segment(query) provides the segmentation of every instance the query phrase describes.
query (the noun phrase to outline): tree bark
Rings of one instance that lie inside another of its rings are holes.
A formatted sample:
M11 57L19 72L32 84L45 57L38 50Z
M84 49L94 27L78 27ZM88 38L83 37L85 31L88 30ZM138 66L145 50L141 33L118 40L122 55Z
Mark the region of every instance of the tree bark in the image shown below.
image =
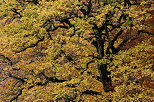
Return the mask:
M113 89L112 84L111 77L107 76L111 73L107 71L107 64L101 64L103 63L99 64L98 65L98 70L100 75L100 79L103 85L104 91L107 92L114 90ZM99 55L100 60L101 59L105 56L104 51L105 50L104 47L104 39L102 39L102 35L97 34L99 35L96 37L97 41L97 51Z
M100 79L103 85L104 91L106 92L113 91L113 89L111 77L107 76L111 73L107 71L107 64L99 64L98 66L98 70L100 74Z

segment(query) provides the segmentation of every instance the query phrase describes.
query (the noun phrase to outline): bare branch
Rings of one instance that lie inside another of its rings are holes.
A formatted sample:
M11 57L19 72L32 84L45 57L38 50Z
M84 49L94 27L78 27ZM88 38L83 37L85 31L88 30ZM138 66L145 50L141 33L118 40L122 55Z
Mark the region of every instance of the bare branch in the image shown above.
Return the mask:
M19 99L17 98L21 95L24 88L23 88L19 90L16 96L12 98L9 102L11 102L17 99Z
M18 51L15 51L15 53L19 53L25 51L26 49L34 47L38 45L38 43L41 43L39 42L44 41L44 37L43 37L36 42L37 43L32 44L29 46L22 49Z
M138 32L138 36L140 33L144 33L154 36L154 33L149 32L144 30L139 30Z

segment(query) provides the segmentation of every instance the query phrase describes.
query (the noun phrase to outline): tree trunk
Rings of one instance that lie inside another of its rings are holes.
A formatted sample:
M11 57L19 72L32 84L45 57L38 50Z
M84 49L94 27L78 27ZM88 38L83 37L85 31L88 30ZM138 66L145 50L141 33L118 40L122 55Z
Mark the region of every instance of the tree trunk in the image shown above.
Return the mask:
M100 74L100 78L104 88L105 93L106 92L114 90L113 89L112 84L111 77L109 77L107 76L111 73L107 71L107 64L99 64L98 66L98 70ZM97 38L97 51L99 55L99 57L101 60L104 56L104 38L103 40L101 35L98 35Z
M100 58L104 57L104 40L103 40L101 35L97 35L96 40L97 38L97 51L99 55ZM98 34L100 34L99 32Z
M98 66L98 70L100 74L100 78L103 85L104 91L106 92L113 91L113 89L111 77L107 76L111 73L107 71L107 64L99 64Z

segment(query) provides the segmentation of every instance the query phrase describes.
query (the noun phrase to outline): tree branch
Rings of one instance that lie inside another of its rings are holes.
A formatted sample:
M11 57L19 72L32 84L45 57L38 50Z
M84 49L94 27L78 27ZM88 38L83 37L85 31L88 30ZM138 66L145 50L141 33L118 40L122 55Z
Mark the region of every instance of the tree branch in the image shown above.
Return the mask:
M92 95L100 95L100 92L95 91L91 90L85 90L87 91L83 91L81 95L85 94Z
M13 8L12 11L20 16L20 19L22 17L21 13L18 12L16 8Z
M125 46L128 40L129 40L126 36L125 40L124 38L123 41L118 45L117 50L119 51L121 49L119 48Z
M9 77L13 78L22 82L25 82L25 80L21 78L14 76L10 73L9 72Z
M56 27L52 29L52 28L47 29L47 32L49 32L57 30L58 28L62 28L69 29L69 27L68 26L60 25L58 26L56 26Z
M87 6L87 10L83 9L84 8L79 9L82 13L84 16L89 15L91 11L92 5L91 0L89 0L88 3L89 4L86 4L84 3L85 6Z
M13 64L13 62L9 59L11 58L6 57L6 56L1 54L0 57L0 58L5 59L7 60L10 66L14 65Z
M118 51L118 49L114 47L114 44L115 42L122 33L123 31L124 30L120 30L114 37L112 41L111 39L111 42L107 49L111 49L113 54L116 54Z
M21 95L24 88L23 88L19 90L16 96L12 98L9 102L11 102L15 100L15 99L19 99L17 98Z
M138 32L138 36L140 33L144 33L154 36L154 33L149 32L144 30L139 30Z
M19 53L25 51L26 49L34 47L38 45L38 43L41 43L39 42L44 41L44 37L43 37L36 42L36 43L29 45L29 46L22 49L18 51L15 51L15 53Z

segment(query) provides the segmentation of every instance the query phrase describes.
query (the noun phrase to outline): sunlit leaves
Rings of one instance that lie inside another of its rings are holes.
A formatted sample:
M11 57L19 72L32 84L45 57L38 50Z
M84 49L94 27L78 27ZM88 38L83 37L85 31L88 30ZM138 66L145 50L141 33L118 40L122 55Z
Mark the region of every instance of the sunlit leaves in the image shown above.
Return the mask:
M115 76L113 78L113 82L116 84L120 83L124 83L119 86L115 87L115 89L118 94L114 96L115 98L115 100L120 99L120 97L124 97L118 93L123 93L123 95L128 97L129 94L131 97L128 98L128 100L134 100L141 99L139 100L144 100L144 98L140 96L145 92L140 90L144 90L141 85L136 83L142 83L142 78L148 77L148 76L152 77L153 75L152 69L153 57L152 53L154 49L154 47L151 45L150 45L149 41L145 41L143 42L137 46L126 51L124 51L115 56L115 60L113 61L114 65L112 68L111 66L109 70L113 70L113 73L112 71L111 76ZM134 90L134 95L138 95L137 96L133 96L134 98L136 97L137 99L133 99L132 97L132 93L130 93ZM120 92L124 89L129 91L128 92L124 94L126 91ZM151 97L150 95L145 98L150 100ZM147 87L145 88L146 92L149 90L153 90L151 89L147 89ZM133 87L136 86L138 87Z
M124 6L124 0L101 0L96 3L92 0L92 2L89 0L38 0L37 4L31 1L15 0L10 1L8 0L4 0L0 5L0 23L1 21L0 30L0 50L1 54L7 57L12 61L12 65L7 64L7 60L5 64L0 62L2 70L6 75L4 76L15 78L8 81L2 81L2 84L7 83L4 91L5 101L6 101L19 94L23 87L22 94L17 98L20 100L36 102L43 101L47 102L50 101L62 101L66 102L73 101L94 101L98 102L114 101L144 101L147 99L151 100L151 96L147 94L151 91L151 79L153 76L153 47L151 44L151 40L146 40L140 44L136 44L141 41L136 41L138 30L147 30L148 27L143 23L152 16L148 11L153 10L152 6L146 7L148 3L144 2L139 5ZM98 64L106 64L111 76L115 92L103 92L103 88L100 79L100 74L98 70ZM102 58L99 57L98 47L98 37L103 41L102 45L104 45ZM122 43L126 37L128 39L127 43ZM136 40L135 48L132 42ZM118 35L118 31L122 31L122 33ZM115 54L113 49L118 50ZM122 45L127 45L124 49ZM110 53L106 53L108 48ZM142 96L146 93L146 97ZM5 95L10 95L10 97L5 96ZM16 95L11 95L13 93ZM140 40L145 39L141 38Z

